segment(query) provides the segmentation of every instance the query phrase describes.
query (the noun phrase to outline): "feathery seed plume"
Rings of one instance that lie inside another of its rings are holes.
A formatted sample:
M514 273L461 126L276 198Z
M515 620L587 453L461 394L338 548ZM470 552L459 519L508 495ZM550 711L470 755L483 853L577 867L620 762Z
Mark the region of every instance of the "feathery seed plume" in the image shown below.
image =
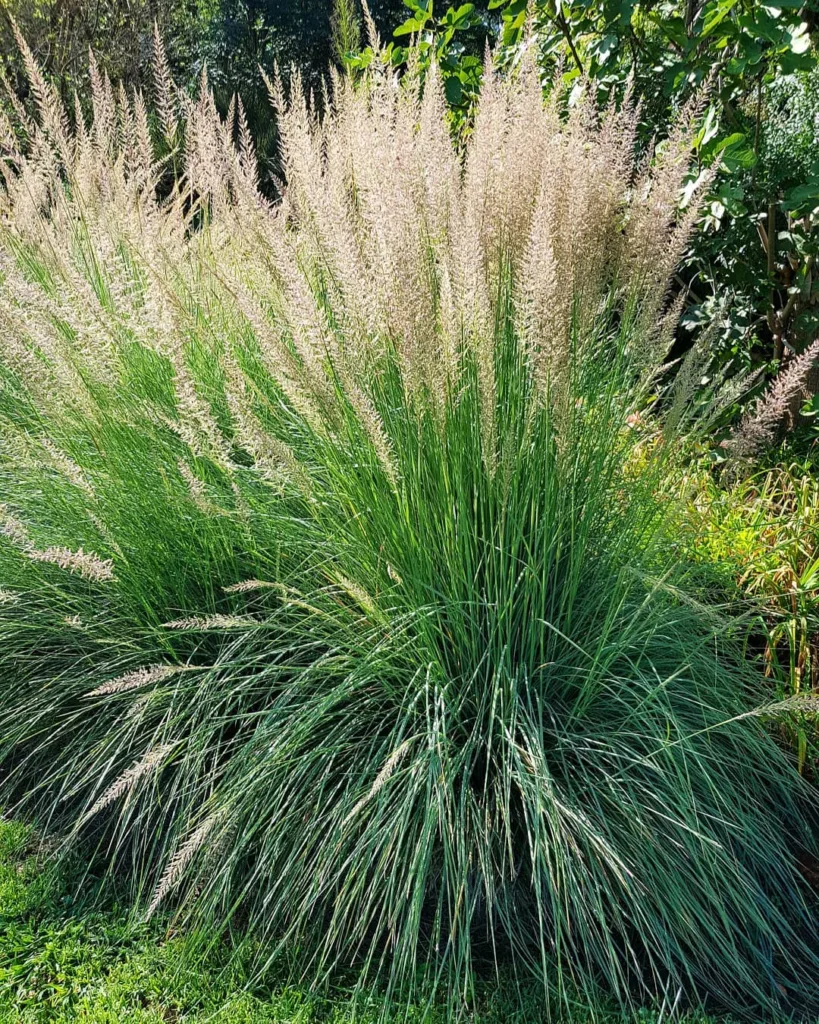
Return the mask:
M99 686L90 692L85 696L92 697L118 693L150 685L163 680L174 674L192 670L192 666L158 664L153 666L143 667L124 674Z
M44 550L32 549L27 552L28 557L34 561L52 564L56 565L63 569L82 576L86 580L97 582L106 582L114 579L113 563L112 559L102 559L97 555L91 552L85 552L80 547L76 552L64 547L53 546Z
M122 796L142 778L156 770L176 747L177 743L167 743L151 749L138 761L125 771L95 802L85 816L87 821Z

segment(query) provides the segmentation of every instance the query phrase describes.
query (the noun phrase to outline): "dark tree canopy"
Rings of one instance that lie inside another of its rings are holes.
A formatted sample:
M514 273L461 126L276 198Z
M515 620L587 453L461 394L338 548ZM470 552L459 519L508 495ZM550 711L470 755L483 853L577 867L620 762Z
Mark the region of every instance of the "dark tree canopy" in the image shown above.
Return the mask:
M224 89L255 92L259 86L258 64L269 65L273 60L302 67L311 78L318 79L333 58L331 23L334 0L8 0L0 10L0 59L13 74L18 66L10 19L15 19L40 63L66 93L87 79L88 49L93 48L100 66L115 80L124 81L125 87L144 83L150 62L153 23L159 24L174 70L183 81L194 81L206 61L215 84ZM406 10L400 0L375 0L369 5L380 29L387 38Z

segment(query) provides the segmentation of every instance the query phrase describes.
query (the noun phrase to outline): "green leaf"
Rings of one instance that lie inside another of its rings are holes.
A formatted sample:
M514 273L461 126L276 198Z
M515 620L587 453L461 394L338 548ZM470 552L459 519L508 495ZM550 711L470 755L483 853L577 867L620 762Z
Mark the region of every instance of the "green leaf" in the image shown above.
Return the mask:
M464 23L468 22L472 13L476 9L473 3L465 3L456 10L450 7L445 16L445 21L449 24L456 28L462 27Z
M778 55L778 63L781 70L786 75L801 71L809 71L813 69L816 63L813 53L808 52L804 53L795 53L791 50Z
M422 30L425 25L427 20L427 16L423 16L409 19L397 27L394 31L393 35L397 37L414 34Z
M756 162L756 155L753 150L748 144L746 135L741 132L736 132L722 138L716 138L710 144L703 146L701 151L703 159L709 164L720 158L724 167L730 171L753 167Z
M695 149L700 149L706 146L710 141L716 137L719 129L719 121L716 109L712 103L708 109L702 125L694 137L693 144Z
M739 0L719 0L715 5L707 5L710 7L705 16L701 36L704 38L711 34L725 19L736 5Z
M736 132L720 140L718 140L714 148L714 154L719 153L728 147L735 146L745 141L746 137L744 133L740 132Z
M635 6L636 6L636 0L618 0L616 5L617 13L617 19L621 25L628 26L631 22Z
M819 200L819 179L814 179L790 190L785 196L784 201L784 205L787 210L793 210L797 209L813 200Z
M679 47L684 48L688 42L688 37L683 19L679 18L664 18L652 13L648 19L660 32Z
M805 568L799 581L801 586L806 589L813 589L819 585L819 557L814 562L810 564Z
M461 80L456 76L452 76L446 79L444 87L445 95L448 102L452 105L456 106L460 104L463 98Z
M600 65L605 64L613 52L615 52L619 42L619 37L612 33L604 35L594 46L594 52Z
M513 46L518 42L521 30L525 24L526 16L526 8L514 18L504 15L504 26L502 36L502 45L505 47Z
M527 0L512 0L504 14L504 18L517 18L521 13L525 15L528 5Z
M723 155L722 159L724 167L730 172L742 169L747 170L753 168L757 162L757 157L753 149L746 147L727 150Z

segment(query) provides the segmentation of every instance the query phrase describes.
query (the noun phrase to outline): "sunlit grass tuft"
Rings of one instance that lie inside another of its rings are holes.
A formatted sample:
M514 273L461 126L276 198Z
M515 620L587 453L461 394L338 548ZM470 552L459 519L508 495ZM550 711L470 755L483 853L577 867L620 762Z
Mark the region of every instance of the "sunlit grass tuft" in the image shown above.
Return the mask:
M434 70L421 93L377 61L358 86L339 80L322 121L300 93L272 81L288 187L276 207L259 197L252 144L238 116L220 120L205 84L198 102L183 104L185 175L174 194L160 201L145 108L94 77L94 120L69 128L49 87L35 78L40 114L23 145L9 124L0 262L0 459L0 634L7 676L0 700L2 794L49 833L100 856L147 916L173 909L205 936L247 936L260 971L272 963L313 984L352 975L359 998L446 1006L451 1017L468 1012L483 985L503 976L521 1007L533 984L554 1009L597 1004L602 992L626 1011L646 1002L715 1000L748 1011L814 999L814 900L796 865L811 844L801 779L767 733L761 683L735 647L735 623L701 602L704 581L678 545L679 511L666 485L687 434L719 408L719 395L692 397L708 353L694 350L666 389L668 347L679 308L666 309L667 280L685 246L693 214L676 210L689 147L684 123L645 169L633 168L634 113L544 106L533 65L504 82L489 73L466 154L454 151Z

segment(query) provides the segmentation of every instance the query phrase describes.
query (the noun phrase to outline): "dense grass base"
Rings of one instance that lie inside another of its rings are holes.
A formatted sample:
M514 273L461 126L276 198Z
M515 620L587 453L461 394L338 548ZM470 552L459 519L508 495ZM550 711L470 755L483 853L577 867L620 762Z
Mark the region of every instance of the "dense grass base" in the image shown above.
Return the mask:
M446 1024L445 1008L401 1007L383 1017L383 1005L375 998L354 1000L341 988L320 993L268 981L251 985L242 966L222 942L213 943L209 954L195 966L193 951L202 947L188 935L171 932L165 919L138 925L113 902L80 897L83 874L54 866L42 852L30 828L18 822L4 821L0 823L0 1024L222 1024L367 1024L373 1020ZM483 992L471 1020L476 1024L531 1024L543 1018L543 1008L535 993L521 1003L521 992L495 985ZM615 1024L626 1019L603 1006L579 1010L570 1020L576 1024L594 1020L601 1024ZM640 1024L654 1024L660 1011L645 1009L633 1019ZM710 1017L690 1017L691 1024L709 1024Z

